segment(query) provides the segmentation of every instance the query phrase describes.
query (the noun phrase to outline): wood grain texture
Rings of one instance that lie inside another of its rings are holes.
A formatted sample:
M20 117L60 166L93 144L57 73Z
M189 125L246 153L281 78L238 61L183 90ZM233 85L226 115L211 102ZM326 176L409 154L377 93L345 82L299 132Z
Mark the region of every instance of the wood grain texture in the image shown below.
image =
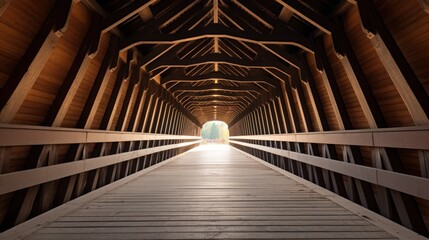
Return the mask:
M70 67L81 43L85 36L90 18L88 10L81 4L77 4L73 6L69 23L69 30L64 33L53 50L38 78L26 97L15 117L13 123L18 124L23 124L40 125L49 110Z
M109 38L108 34L103 34L101 37L101 41L100 48L95 57L91 62L89 67L81 84L71 104L70 105L66 115L61 125L63 127L75 127L77 123L85 105L92 86L94 82L96 76L107 49Z
M330 130L339 130L340 128L337 121L335 117L335 114L332 106L326 89L323 83L323 80L320 72L317 71L316 64L314 57L313 55L307 54L307 60L310 66L311 73L314 79L316 86L318 94L319 94L322 105L328 122Z
M24 239L189 239L289 239L396 239L381 229L308 188L250 159L227 145L203 145L191 151L180 158L97 198L83 205L77 210L50 223Z
M346 13L343 18L345 22L347 34L355 53L371 87L374 95L387 122L388 126L392 127L407 126L414 126L413 121L406 107L392 81L383 66L381 61L373 48L369 39L362 33L361 24L357 7L353 6Z
M383 1L377 0L376 3L380 14L383 18L385 23L389 29L411 66L428 94L429 94L429 74L428 63L429 59L428 48L429 33L428 28L429 20L429 16L419 4L418 1L410 1L406 2L400 1Z
M2 33L0 36L0 63L0 85L2 88L5 83L16 66L21 57L23 56L28 46L49 13L54 1L50 0L45 0L38 2L16 1L11 1L5 12L0 16L0 28L2 29Z

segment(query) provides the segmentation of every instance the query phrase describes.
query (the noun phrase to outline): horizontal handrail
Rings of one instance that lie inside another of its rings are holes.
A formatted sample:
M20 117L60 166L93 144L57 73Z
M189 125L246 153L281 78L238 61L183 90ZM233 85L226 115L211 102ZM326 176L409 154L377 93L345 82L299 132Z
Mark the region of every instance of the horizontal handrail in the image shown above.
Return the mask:
M127 152L111 155L93 158L43 167L9 173L3 174L0 175L0 195L51 181L59 179L81 173L119 163L154 153L200 143L201 139L196 141L187 142L156 147Z
M198 136L170 135L166 134L139 133L131 132L110 131L83 129L62 128L52 127L46 127L23 125L1 124L0 127L0 147L13 146L38 145L63 144L72 144L79 143L83 144L87 143L108 142L138 141L149 140L191 140L202 139Z
M424 199L429 200L429 179L395 172L369 167L330 159L296 152L258 145L231 140L228 142L252 148L271 153L284 157L292 159L296 161L308 164L345 175L378 185Z
M403 128L368 129L362 130L328 131L324 132L297 133L283 134L255 135L231 136L230 139L256 140L275 141L297 142L304 143L332 144L343 145L350 145L376 147L403 148L410 149L429 150L429 127L405 127Z

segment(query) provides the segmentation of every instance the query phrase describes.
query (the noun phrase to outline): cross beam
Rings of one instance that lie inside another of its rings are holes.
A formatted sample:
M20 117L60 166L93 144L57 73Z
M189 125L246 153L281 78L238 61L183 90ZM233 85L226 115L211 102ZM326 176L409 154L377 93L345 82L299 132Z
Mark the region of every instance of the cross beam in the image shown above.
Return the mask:
M241 83L262 83L267 84L273 87L275 87L272 82L266 80L270 77L261 75L251 74L245 77L239 76L231 76L218 72L214 72L208 74L193 76L187 76L184 74L172 74L165 77L161 79L161 84L165 84L175 82L193 82L213 80L220 80Z
M235 29L229 28L219 24L211 24L202 29L194 29L189 31L171 34L151 34L135 33L121 41L120 48L124 51L135 46L145 44L176 44L184 42L194 41L199 39L210 38L225 38L265 45L267 44L278 45L291 45L296 46L306 51L314 52L314 48L313 43L303 36L298 33L291 30L273 31L272 34L268 35L253 34Z
M224 91L245 92L255 92L256 94L260 94L263 89L255 85L232 86L223 85L219 84L211 84L200 86L193 86L193 85L189 83L185 83L183 84L178 84L168 89L169 91L173 93L182 91L191 92L213 91Z
M239 67L254 68L274 68L286 74L289 72L289 68L277 61L266 61L262 59L249 60L236 58L225 55L223 54L214 53L203 56L192 58L180 59L174 56L167 58L160 58L157 60L146 66L146 70L150 72L164 67L187 67L196 66L204 64L226 64Z
M192 92L188 92L184 97L190 96L195 97L215 96L219 96L238 97L255 97L247 92L226 91L222 90L216 91L209 89L208 91Z

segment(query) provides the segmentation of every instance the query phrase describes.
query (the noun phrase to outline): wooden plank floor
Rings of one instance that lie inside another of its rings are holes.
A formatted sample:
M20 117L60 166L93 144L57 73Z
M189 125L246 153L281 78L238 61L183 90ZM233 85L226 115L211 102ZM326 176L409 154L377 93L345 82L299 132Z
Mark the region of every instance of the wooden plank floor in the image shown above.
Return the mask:
M227 145L202 145L178 159L113 190L84 205L72 213L64 216L38 230L25 239L101 239L105 240L112 239L396 239L391 235L308 188L253 160Z

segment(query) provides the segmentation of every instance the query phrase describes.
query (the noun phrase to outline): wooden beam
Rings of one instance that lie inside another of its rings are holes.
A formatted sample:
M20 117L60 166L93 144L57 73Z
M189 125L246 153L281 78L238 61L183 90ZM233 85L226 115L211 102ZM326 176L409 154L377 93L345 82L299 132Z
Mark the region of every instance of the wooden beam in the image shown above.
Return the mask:
M266 28L273 29L273 19L264 12L261 10L251 2L249 1L242 1L242 2L235 0L231 1L243 10L255 20L258 22L262 23Z
M124 161L166 150L173 149L180 147L188 146L199 143L202 140L195 140L196 139L200 139L200 137L191 136L187 137L194 140L189 142L144 149L112 155L87 159L79 161L59 164L48 166L43 168L39 168L23 171L21 171L0 175L0 194L4 194L47 182L78 174Z
M181 100L179 100L179 102L184 101L184 99L193 97L197 98L200 97L219 96L227 96L232 97L241 98L245 101L251 101L256 98L255 96L247 92L226 91L220 91L222 90L217 91L213 90L214 91L210 91L190 92L185 92L178 97L176 98Z
M121 63L119 67L118 73L116 77L115 83L112 91L104 114L100 125L99 129L104 130L111 130L111 128L113 121L114 116L116 111L119 104L119 101L121 90L124 85L124 77L125 71L128 66L128 64Z
M292 0L275 0L282 5L287 8L295 14L307 21L309 23L318 28L324 32L328 34L330 34L332 28L331 23L326 17L319 13L318 13L307 7L305 5L298 1Z
M130 132L135 132L137 129L138 118L140 118L142 113L142 106L144 102L143 101L145 100L145 96L144 96L147 92L147 88L149 80L149 77L147 73L142 73L142 78L140 82L140 85L138 94L136 98L137 102L134 106L134 108L130 118L130 122L127 130Z
M56 1L49 15L28 47L25 54L20 60L4 86L0 92L0 122L7 123L12 121L40 74L54 49L62 33L67 27L67 23L72 4L72 0L65 0L61 1Z
M178 92L184 92L182 91L191 92L212 91L228 91L247 92L251 92L257 95L261 94L261 91L265 93L265 90L255 85L230 86L226 85L216 84L211 84L200 86L194 86L189 83L182 83L168 89L168 90L173 93Z
M320 66L322 69L321 74L332 105L339 125L341 130L345 129L346 130L353 129L347 110L341 95L339 89L335 76L329 62L324 45L323 37L319 37L316 41L317 48L318 50L316 56ZM366 207L374 211L378 211L378 207L375 201L373 192L371 186L367 183L352 179L348 179L349 186L348 191L349 199L356 201L354 191L354 183L356 185L361 203ZM344 146L344 150L343 161L349 161L356 164L362 164L362 159L360 151L356 147Z
M233 3L230 1L223 1L224 4L222 4L221 9L223 13L228 16L230 20L241 27L244 31L255 32L258 34L263 34L261 35L268 34L272 30L268 28L264 24L258 21L254 21L256 20L244 10L237 5Z
M304 53L302 56L301 54L302 63L302 67L301 71L305 74L304 77L306 79L307 91L314 110L317 117L316 118L317 122L319 126L318 126L321 131L329 131L330 129L322 103L321 99L320 98L318 90L309 65L307 61L306 56Z
M276 81L267 79L268 77L257 74L251 74L245 77L233 76L226 75L219 72L214 72L207 74L203 75L191 76L187 76L184 74L172 74L165 77L161 79L161 84L165 84L173 82L194 82L212 80L218 80L234 82L241 83L263 83L268 85L274 88L273 81Z
M56 1L47 18L30 44L25 54L20 60L5 85L0 92L0 122L11 122L15 116L40 74L54 49L59 39L67 28L68 19L71 12L72 0ZM6 226L13 226L26 220L31 213L34 200L39 189L39 185L27 190L20 191L13 196L12 203L7 211L4 224ZM4 164L2 161L0 164Z
M340 59L353 89L361 106L368 123L371 128L383 128L388 126L385 119L374 95L363 71L358 60L346 35L344 27L342 21L338 18L335 25L336 26L334 36L338 41L341 45L340 47L344 53L339 55L344 57L340 57Z
M168 25L170 22L174 21L177 16L183 14L198 3L198 1L191 1L188 0L184 1L177 1L172 3L169 7L170 10L150 21L136 31L137 33L144 34L149 34L159 30L164 26Z
M191 29L195 28L199 21L209 14L210 14L211 9L212 9L209 4L205 4L205 2L201 1L198 5L194 6L197 8L196 11L191 10L188 14L184 14L180 19L171 23L167 26L162 29L163 33L169 33L167 34L173 33L191 30Z
M340 131L341 132L323 132L307 134L295 134L262 136L258 136L259 139L264 139L276 141L289 141L308 142L323 143L342 144L362 146L384 147L395 148L409 148L416 149L416 145L419 144L418 149L429 149L429 145L425 146L421 144L429 144L425 140L429 130L421 127L406 127L404 128L394 128L388 129ZM52 144L49 142L39 142L39 140L48 140L52 138L59 144L68 144L72 142L63 140L69 139L67 135L76 137L81 133L82 142L86 138L88 143L98 139L97 141L116 141L121 138L126 142L135 136L144 137L157 137L154 139L163 139L164 135L157 136L131 133L113 132L107 133L103 131L53 128L30 126L3 125L1 135L16 136L16 140L23 140L28 141L20 144L15 142L11 145L21 145ZM242 137L231 137L237 139L256 139L255 136L244 136ZM53 132L49 135L39 135L44 132ZM169 136L175 138L184 138L180 136ZM27 135L27 138L20 137ZM123 138L128 135L130 138ZM1 146L11 146L10 144Z
M325 49L323 37L319 37L316 41L317 48L318 50L316 56L316 60L319 64L321 75L331 103L333 107L337 121L341 129L352 129L352 125L345 106L333 71L330 65L329 60L326 54Z
M202 30L200 29L191 30L187 32L172 34L151 34L145 35L137 33L123 40L120 45L122 50L125 50L138 45L145 44L174 44L192 41L200 39L217 37L224 38L228 38L258 44L290 45L296 46L312 53L314 48L312 43L302 36L297 34L294 32L286 33L288 32L276 33L273 35L263 36L254 34L250 34L245 32L228 28L220 24L211 24Z
M240 106L240 108L244 109L246 106L246 104L236 101L224 100L226 99L222 98L216 97L217 98L207 99L195 100L191 100L185 103L184 106L184 107L188 109L192 109L192 107L201 106L213 106L211 105L218 106Z
M314 110L316 115L316 120L320 130L323 131L329 131L330 129L328 122L315 82L312 72L309 65L307 61L306 54L301 55L301 59L302 67L301 71L304 75L303 77L308 80L304 81L307 85L307 91ZM344 184L342 178L339 174L322 170L322 174L324 175L324 182L326 187L332 191L336 191L338 195L346 196ZM338 159L337 153L334 145L330 144L326 144L322 146L322 156L334 159ZM296 85L305 83L301 81ZM317 151L312 151L316 155Z
M400 49L378 12L375 5L372 1L358 1L357 3L362 24L363 29L372 44L399 93L416 125L427 125L429 121L429 97L418 78ZM421 217L412 217L419 211L415 207L415 200L405 196L392 192L393 200L396 206L397 211L401 212L399 216L403 224L424 235L428 235L428 231ZM424 152L419 152L420 164L420 169L424 177L429 171L427 167L427 159ZM393 155L386 151L384 159L387 167L394 167L394 163L387 161ZM396 164L398 168L401 164Z
M120 63L119 67L119 71L116 78L115 84L111 93L108 104L104 113L99 129L104 130L110 130L115 114L117 107L119 103L119 94L123 85L123 78L125 73L125 69L128 68L128 64ZM87 183L86 184L85 191L88 192L93 191L99 185L104 185L107 172L106 166L105 168L94 170L88 173ZM91 155L92 158L96 157L100 157L106 154L106 143L104 142L102 143L96 143L96 144ZM99 178L102 181L99 184ZM65 195L63 193L58 195Z
M274 153L297 161L315 166L339 173L351 177L391 189L424 199L429 200L429 189L426 187L429 183L429 179L418 177L411 175L407 175L385 170L339 161L332 161L331 159L304 154L286 150L282 150L255 144L245 143L240 141L230 140L230 142L236 144ZM414 187L410 188L410 184Z
M112 35L110 38L108 47L90 92L76 126L78 128L90 128L94 119L95 114L100 103L106 87L112 73L113 72L108 70L115 54L115 48L117 48L118 38L116 35ZM76 180L80 181L77 185L78 189L77 196L82 195L83 185L83 175L78 176L71 176L68 180L64 180L60 187L64 192L64 196L57 195L57 200L63 203L69 201L75 188ZM67 154L65 158L65 162L72 162L77 160L80 158L86 158L85 153L85 145L80 144L70 145Z
M381 128L388 127L376 100L371 90L364 74L347 38L341 22L337 21L337 27L334 33L338 39L342 50L345 51L341 60L362 108L366 118L371 128ZM372 149L373 165L374 166L381 168L385 167L385 169L397 172L403 172L403 168L400 160L395 150L391 148L381 149ZM379 189L377 194L381 211L384 216L392 218L389 195L389 191L386 189ZM393 197L396 203L399 207L404 205L404 199L394 193Z
M98 25L101 19L100 16L94 14L92 17L91 24L87 34L82 44L62 85L43 123L46 126L52 126L56 127L61 125L69 106L77 91L91 62L91 57L89 54L89 49L95 38L98 39L94 34L99 34L98 30L99 26ZM38 167L54 164L58 161L58 158L55 145L46 145L44 146L33 146L30 151L30 154L27 160L27 166ZM52 202L54 199L55 189L55 183L48 183L41 186L39 200L35 200L37 204L33 207L33 211L39 212L43 212L51 208ZM31 205L30 200L35 196L30 196L28 193L33 192L34 194L39 186L35 186L33 191L28 191L25 199L24 202L27 202L29 207Z
M240 41L229 39L223 39L220 41L226 45L231 48L235 49L235 51L239 54L239 58L241 58L245 59L246 57L250 59L254 59L257 58L257 54L258 52L254 49L254 45L256 44L251 44Z
M177 45L160 45L156 47L149 53L142 58L142 68L156 59L169 52L174 52L175 48L177 48Z
M271 53L271 55L275 56L287 63L297 68L301 69L301 64L299 58L296 56L291 54L285 50L280 46L274 45L260 45L260 49L262 49L258 52L265 55L264 56L268 55L265 53Z
M235 101L242 102L238 100L242 100L241 97L236 97L225 95L216 95L212 96L203 96L197 97L191 96L187 96L187 98L183 99L181 102L186 109L186 104L191 101L200 101L215 100L219 100L224 101L222 100L231 101Z
M126 127L126 123L127 117L130 114L131 108L130 109L132 96L137 91L135 90L138 86L140 79L140 64L137 62L133 63L131 74L129 79L128 86L126 93L123 99L123 101L115 129L117 131L124 131ZM123 146L121 142L113 142L110 148L110 154L112 155L120 153ZM126 161L125 166L121 166L122 170L125 170L122 167L128 168L130 161ZM124 172L121 172L119 178L124 177Z
M140 79L140 67L141 66L136 63L135 63L132 68L132 73L130 77L127 90L121 106L121 110L119 116L117 125L115 127L115 131L123 131L126 126L126 120L127 116L130 112L131 98L135 90L139 83Z
M156 2L158 0L143 0L139 1L134 1L129 4L122 9L119 10L113 13L106 18L102 24L102 28L104 33L111 30L120 24L124 22L133 16L139 13L143 9L148 7L152 4Z
M216 106L234 106L239 107L242 109L246 108L242 104L234 102L225 101L217 100L206 100L204 101L190 101L188 105L186 107L191 110L195 108L195 107L199 107Z
M118 38L116 35L111 35L108 48L102 62L99 70L95 79L87 100L78 122L76 128L89 128L97 111L93 109L97 109L103 95L109 79L112 73L109 69L110 64L113 57L114 49L117 48Z
M83 80L86 73L90 65L92 58L89 52L92 42L93 44L94 39L99 39L93 34L98 32L99 24L102 18L98 15L93 14L92 17L91 24L89 28L85 38L81 45L65 78L48 112L43 123L44 126L53 126L58 127L62 123L67 111L69 106L78 90L80 85Z
M90 46L94 38L93 32L97 27L98 21L100 18L95 15L93 15L90 28L83 42L61 87L47 115L43 124L46 126L59 126L62 122L68 108L76 92L91 61L88 52ZM54 164L56 160L55 146L51 145L39 146L32 146L29 156L26 162L26 166L30 168L44 166L47 164ZM38 211L46 211L50 206L54 192L52 183L47 184L49 185L42 186L42 190L40 203L41 207ZM32 191L28 191L23 200L15 199L15 202L23 202L30 208L31 208L34 196L29 193L37 193L39 186L36 186ZM23 218L29 214L22 211L19 215Z
M150 72L155 70L159 68L170 67L187 67L196 66L204 64L227 64L233 66L245 67L250 69L255 68L273 68L278 70L286 74L288 69L277 61L272 62L264 59L260 59L250 60L242 59L226 56L228 55L212 53L204 56L192 58L179 59L174 56L170 57L166 59L164 58L156 60L146 66L146 70Z
M408 110L416 125L427 125L429 121L429 97L412 68L383 21L372 1L368 0L363 0L361 1L357 1L359 11L362 21L362 26L377 53L400 95L408 109Z
M214 24L218 24L219 22L219 1L217 0L213 0L213 22ZM218 37L214 37L214 44L213 49L214 47L214 53L218 53L220 52L219 47L219 39ZM214 63L214 71L217 72L219 71L219 65L218 63Z
M156 121L156 125L153 132L157 134L159 134L162 130L162 126L164 122L165 121L168 114L168 104L165 93L163 91L161 96L162 102L162 109L159 113L158 116L158 120Z

